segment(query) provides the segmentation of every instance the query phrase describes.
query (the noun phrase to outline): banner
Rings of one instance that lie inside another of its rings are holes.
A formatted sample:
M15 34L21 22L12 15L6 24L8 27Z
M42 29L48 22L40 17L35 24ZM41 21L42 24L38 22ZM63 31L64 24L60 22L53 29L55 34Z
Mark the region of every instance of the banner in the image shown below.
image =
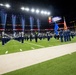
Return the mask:
M16 24L16 15L12 15L12 20L13 30L15 30Z
M21 21L22 26L22 30L24 33L25 25L25 20L22 16Z
M30 26L31 30L33 30L34 18L30 16Z
M1 21L4 31L5 29L5 27L7 18L7 14L2 11L1 12Z

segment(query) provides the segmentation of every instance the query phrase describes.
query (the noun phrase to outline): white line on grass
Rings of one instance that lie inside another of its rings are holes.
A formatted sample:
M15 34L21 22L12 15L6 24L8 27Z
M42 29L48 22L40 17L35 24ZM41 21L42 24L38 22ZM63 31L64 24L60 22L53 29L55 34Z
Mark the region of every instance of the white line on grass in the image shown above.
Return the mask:
M32 47L30 48L34 49L36 48Z
M25 42L25 43L36 46L40 47L44 47L44 46L32 43Z
M19 50L22 51L22 49Z
M7 54L9 52L7 51L4 53Z

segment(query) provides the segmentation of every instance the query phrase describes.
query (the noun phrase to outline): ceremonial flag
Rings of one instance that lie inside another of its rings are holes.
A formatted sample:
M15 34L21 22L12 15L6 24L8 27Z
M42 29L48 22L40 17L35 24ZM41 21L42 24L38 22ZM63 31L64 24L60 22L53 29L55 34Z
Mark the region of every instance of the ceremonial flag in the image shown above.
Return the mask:
M58 35L58 31L59 27L57 23L55 21L54 31L56 35Z
M64 18L64 30L67 30L67 24L66 26L65 16Z

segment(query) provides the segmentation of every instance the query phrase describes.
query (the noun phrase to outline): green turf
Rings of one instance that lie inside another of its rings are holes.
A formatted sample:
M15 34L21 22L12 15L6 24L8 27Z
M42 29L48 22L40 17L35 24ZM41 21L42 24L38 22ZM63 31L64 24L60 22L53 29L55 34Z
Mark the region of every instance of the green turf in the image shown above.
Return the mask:
M14 71L13 71L2 75L76 75L76 53L71 53L73 54L70 54L57 58L50 60L49 60L45 62L30 66L31 67L28 67Z
M38 40L37 44L34 39L32 42L28 41L25 41L23 44L17 41L13 40L9 41L8 43L3 46L2 45L0 41L0 55L5 54L5 53L7 50L9 54L10 53L20 52L20 49L24 50L22 51L33 50L33 48L36 49L45 47L49 47L59 45L71 43L76 42L76 37L73 37L75 38L71 40L73 41L65 42L60 42L60 40L57 40L53 38L50 39L50 41L47 41L47 39L42 40Z

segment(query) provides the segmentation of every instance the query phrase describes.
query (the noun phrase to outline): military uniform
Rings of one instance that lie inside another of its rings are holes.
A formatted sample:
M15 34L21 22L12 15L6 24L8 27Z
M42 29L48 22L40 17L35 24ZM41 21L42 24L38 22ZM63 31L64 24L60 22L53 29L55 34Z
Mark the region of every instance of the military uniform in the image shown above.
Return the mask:
M35 42L37 42L38 38L38 34L39 33L35 32Z
M6 33L2 32L2 45L6 44L5 43L5 35L4 34Z
M22 32L21 35L21 42L24 43L24 32Z
M67 30L64 30L63 34L64 38L65 43L67 40Z
M59 33L60 39L60 41L63 42L63 31L61 29Z

